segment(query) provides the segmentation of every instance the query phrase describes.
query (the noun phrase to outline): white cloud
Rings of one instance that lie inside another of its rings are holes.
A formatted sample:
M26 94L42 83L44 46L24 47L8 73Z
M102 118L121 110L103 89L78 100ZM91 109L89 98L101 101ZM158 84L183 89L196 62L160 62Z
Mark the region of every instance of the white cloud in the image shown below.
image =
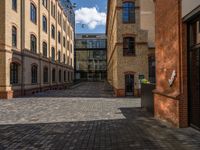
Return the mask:
M104 12L99 12L97 8L98 7L86 8L88 7L85 7L81 8L75 11L76 19L76 23L78 24L82 24L87 25L89 29L94 29L99 25L105 25L106 23L106 13Z

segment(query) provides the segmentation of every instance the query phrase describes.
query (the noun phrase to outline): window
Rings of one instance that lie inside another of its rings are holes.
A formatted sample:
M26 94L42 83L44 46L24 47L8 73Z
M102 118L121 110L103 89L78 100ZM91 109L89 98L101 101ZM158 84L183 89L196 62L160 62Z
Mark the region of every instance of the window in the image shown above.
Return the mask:
M47 0L42 0L42 3L45 8L47 8L48 5Z
M37 15L36 8L31 2L30 9L30 17L32 22L36 24L37 22Z
M47 19L44 15L43 18L43 31L47 33Z
M37 41L36 37L32 34L31 33L30 42L31 46L30 47L31 51L35 53L37 52Z
M61 14L62 13L58 12L58 24L61 25Z
M63 28L66 33L66 21L64 19L63 24Z
M33 65L31 69L31 73L32 81L33 84L37 83L37 66L35 65Z
M66 40L64 36L63 38L63 45L65 48L66 44Z
M131 2L124 2L123 5L123 23L134 23L135 21L135 3Z
M51 2L51 13L52 17L56 18L55 17L55 6L53 2Z
M15 11L17 11L17 0L12 0L12 9Z
M71 72L71 79L73 82L73 72Z
M66 82L66 71L64 71L64 82Z
M61 53L62 52L58 51L58 61L60 64L61 60Z
M10 66L10 84L18 84L19 82L19 73L18 75L19 71L19 64L15 63L11 63Z
M54 40L55 38L55 28L53 24L51 27L51 35Z
M61 82L61 70L59 70L59 82Z
M17 28L14 26L12 26L12 45L13 47L17 47Z
M64 53L63 56L63 63L66 64L66 57Z
M61 34L59 30L58 33L58 43L61 43Z
M55 60L55 48L53 46L51 49L52 58L52 62L56 61Z
M68 81L70 81L70 72L68 72Z
M47 57L47 43L45 42L43 42L43 56L46 57Z
M44 67L43 74L43 81L44 83L48 83L48 68L46 67Z
M131 37L126 37L124 38L123 39L123 54L124 56L135 55L135 38Z
M52 82L55 82L56 81L56 77L54 76L56 76L56 72L54 68L52 71Z

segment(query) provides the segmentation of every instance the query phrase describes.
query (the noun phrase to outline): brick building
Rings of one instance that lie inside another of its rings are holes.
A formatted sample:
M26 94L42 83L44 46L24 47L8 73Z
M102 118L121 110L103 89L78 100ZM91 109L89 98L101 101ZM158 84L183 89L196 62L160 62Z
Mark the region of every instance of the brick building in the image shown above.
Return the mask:
M140 4L140 0L108 0L107 26L107 41L108 39L107 48L107 79L109 83L113 86L116 96L140 96L140 79L144 78L149 79L148 68L148 59L149 49L148 40L151 39L148 35L148 31L149 27L144 25L142 30L141 25L141 18L142 16L146 17L145 14L141 15L141 4L145 4L144 2ZM153 1L147 0L150 2L153 4ZM153 16L154 11L151 11ZM143 18L142 22L146 21ZM155 33L151 31L152 35ZM153 42L153 36L152 39Z
M1 19L0 29L0 98L11 98L14 96L27 95L36 92L48 90L48 89L63 88L72 82L73 78L74 42L74 29L73 22L70 21L64 8L58 0L0 0L0 21ZM73 7L69 8L73 12Z
M200 128L200 77L199 59L200 55L200 1L194 0L155 0L156 28L156 78L157 82L154 98L155 96L155 116L160 119L165 120L178 127L185 127L192 126Z

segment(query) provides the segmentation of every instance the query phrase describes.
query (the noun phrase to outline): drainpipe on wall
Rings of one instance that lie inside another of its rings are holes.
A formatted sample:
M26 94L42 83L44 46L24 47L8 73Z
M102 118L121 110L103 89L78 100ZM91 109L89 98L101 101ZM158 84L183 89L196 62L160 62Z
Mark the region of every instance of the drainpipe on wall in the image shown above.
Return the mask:
M21 0L21 14L20 18L21 30L21 60L22 62L21 66L22 64L21 71L21 95L24 95L25 94L24 89L24 48L25 50L24 46L25 48L24 43L25 43L24 40L24 31L25 27L24 20L25 22L24 13L24 0Z

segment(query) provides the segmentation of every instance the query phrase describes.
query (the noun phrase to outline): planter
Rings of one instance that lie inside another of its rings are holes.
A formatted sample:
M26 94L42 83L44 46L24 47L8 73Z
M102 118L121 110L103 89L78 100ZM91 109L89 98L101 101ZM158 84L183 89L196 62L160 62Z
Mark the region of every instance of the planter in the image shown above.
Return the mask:
M152 91L154 90L156 86L154 85L156 84L142 84L141 87L141 104L142 108L145 108L146 110L154 115L154 96Z

